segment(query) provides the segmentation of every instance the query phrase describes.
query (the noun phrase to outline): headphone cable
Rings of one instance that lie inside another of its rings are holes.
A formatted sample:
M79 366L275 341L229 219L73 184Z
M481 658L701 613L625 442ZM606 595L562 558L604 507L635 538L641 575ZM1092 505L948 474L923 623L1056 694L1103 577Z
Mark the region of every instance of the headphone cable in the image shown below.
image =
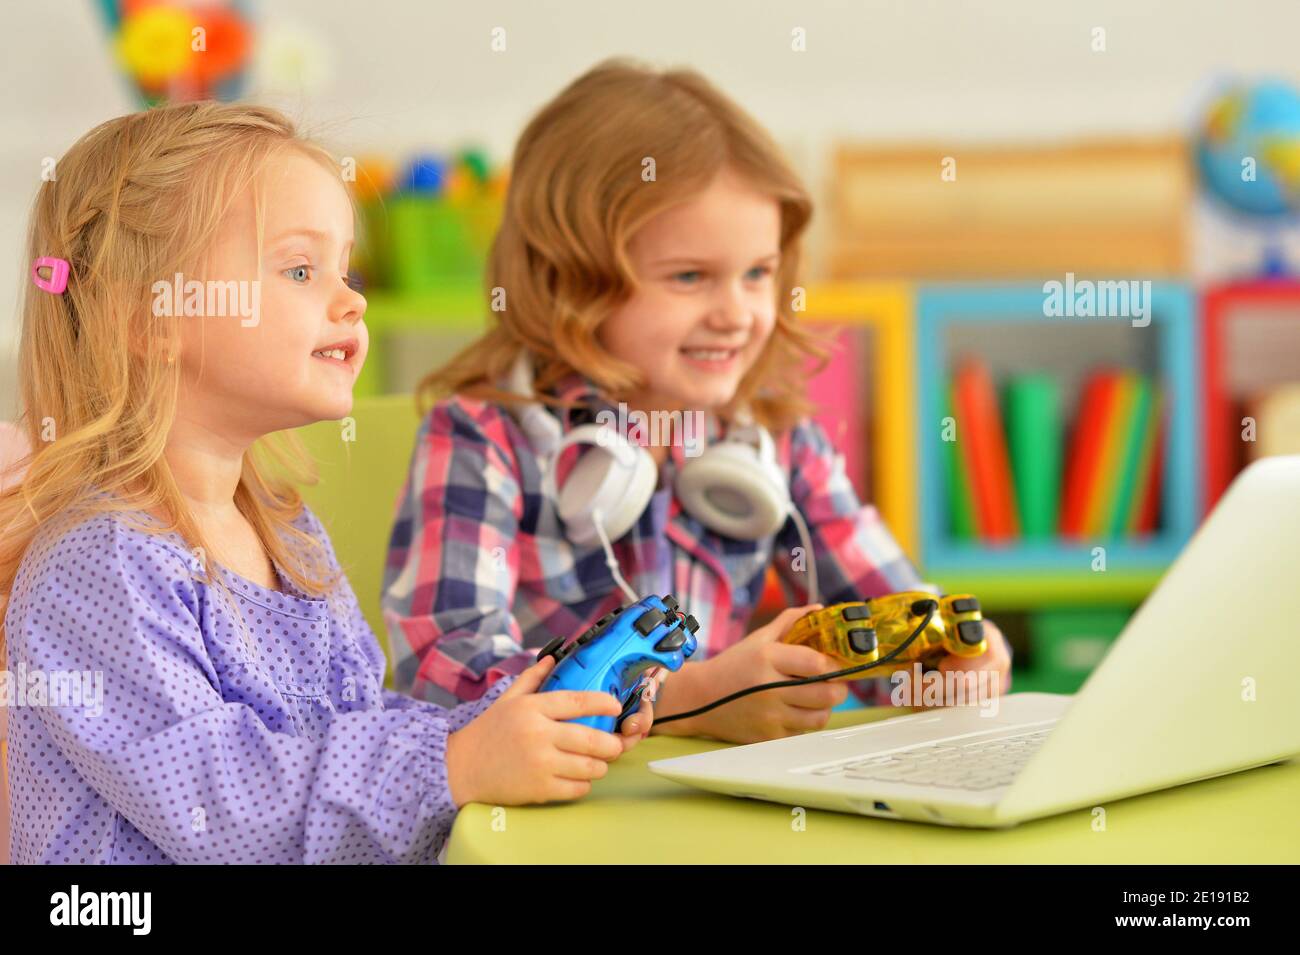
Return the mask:
M608 536L603 526L603 516L600 510L597 508L592 510L592 517L595 529L600 539L606 558L605 562L617 584L628 598L632 605L637 604L641 599L629 585L623 577Z
M797 532L804 551L803 556L806 564L807 586L807 603L812 604L819 603L819 590L815 555L808 526L798 508L792 504L790 511L790 518L795 523Z

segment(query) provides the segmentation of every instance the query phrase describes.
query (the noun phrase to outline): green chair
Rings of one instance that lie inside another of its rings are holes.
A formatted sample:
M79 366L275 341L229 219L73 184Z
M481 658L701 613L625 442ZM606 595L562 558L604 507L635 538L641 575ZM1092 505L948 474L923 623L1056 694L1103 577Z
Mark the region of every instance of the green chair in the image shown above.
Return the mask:
M381 612L381 586L389 536L420 421L411 394L356 398L351 415L341 421L323 421L296 431L318 464L320 480L316 486L303 488L304 498L329 533L341 566L348 577L364 615L379 640L391 667L391 648Z

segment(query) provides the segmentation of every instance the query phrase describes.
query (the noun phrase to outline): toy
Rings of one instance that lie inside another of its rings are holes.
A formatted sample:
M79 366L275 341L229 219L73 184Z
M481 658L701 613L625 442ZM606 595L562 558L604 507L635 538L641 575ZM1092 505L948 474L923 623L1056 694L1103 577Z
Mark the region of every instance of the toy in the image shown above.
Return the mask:
M432 154L419 154L410 160L399 182L401 189L412 194L436 196L443 192L449 172L446 162L440 157Z
M904 651L886 665L866 671L856 678L884 675L895 670L908 670L914 662L935 663L945 652L965 657L980 656L987 649L978 599L967 593L938 598L923 592L899 592L868 601L840 603L808 614L795 623L782 638L782 642L809 646L842 662L848 667L876 662L899 648L923 620L932 602L939 606L927 625Z
M623 720L638 709L642 691L648 681L647 670L661 666L676 672L696 650L699 625L694 616L679 611L676 599L670 594L663 597L651 596L602 616L594 625L566 645L564 637L557 637L539 651L537 660L552 654L556 659L556 667L541 688L541 692L557 690L600 691L611 693L624 707L619 717L599 716L576 718L573 722L609 732L616 730Z

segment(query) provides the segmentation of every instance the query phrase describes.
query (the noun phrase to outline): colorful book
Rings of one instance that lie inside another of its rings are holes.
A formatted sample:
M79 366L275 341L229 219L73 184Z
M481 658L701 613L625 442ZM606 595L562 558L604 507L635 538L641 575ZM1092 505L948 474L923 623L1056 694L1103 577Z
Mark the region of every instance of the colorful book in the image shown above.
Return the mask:
M1137 396L1136 376L1128 372L1117 372L1116 377L1114 402L1108 407L1101 431L1102 435L1095 475L1089 489L1084 521L1084 533L1091 541L1106 536L1113 504L1119 492L1127 424L1135 412Z
M949 530L954 539L967 541L975 537L976 532L971 478L967 470L960 446L963 436L960 420L956 413L955 384L950 381L945 391L945 405L942 417L952 417L957 424L954 441L941 440L941 452L944 468L949 517Z
M1109 504L1109 514L1104 531L1113 537L1123 537L1127 534L1129 517L1135 500L1145 497L1146 486L1139 481L1145 446L1149 439L1153 397L1153 389L1149 379L1134 375L1133 384L1135 390L1131 413L1119 422L1123 445L1118 473L1119 480L1114 498Z
M1054 537L1059 506L1061 447L1060 397L1057 383L1052 377L1044 375L1024 375L1012 378L1007 387L1007 434L1019 516L1025 539L1041 539Z
M1111 419L1118 394L1119 376L1110 369L1091 374L1085 383L1079 404L1066 460L1059 526L1061 537L1080 540L1085 536L1090 503L1095 499L1106 437L1106 424Z
M977 525L981 539L992 542L1008 541L1020 535L1004 429L992 376L986 364L977 360L968 360L959 365L955 377L959 427L966 429L959 441L972 478Z
M1134 531L1141 536L1155 532L1159 519L1163 490L1163 482L1167 436L1167 423L1164 403L1162 398L1159 414L1155 417L1151 468L1140 510L1137 516Z

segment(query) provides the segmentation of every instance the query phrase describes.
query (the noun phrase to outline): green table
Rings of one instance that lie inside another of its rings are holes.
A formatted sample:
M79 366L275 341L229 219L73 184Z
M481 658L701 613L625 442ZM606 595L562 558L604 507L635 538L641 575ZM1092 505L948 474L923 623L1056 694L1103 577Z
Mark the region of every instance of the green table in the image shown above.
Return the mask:
M810 809L802 819L794 807L704 793L658 777L645 768L648 761L718 748L717 741L653 736L617 762L586 798L573 803L531 807L465 806L455 824L447 853L449 863L1050 863L1300 863L1300 759L1107 804L1106 830L1094 832L1090 807L1003 830L969 830L870 818ZM857 710L834 714L830 726L837 727L886 717L884 710Z

